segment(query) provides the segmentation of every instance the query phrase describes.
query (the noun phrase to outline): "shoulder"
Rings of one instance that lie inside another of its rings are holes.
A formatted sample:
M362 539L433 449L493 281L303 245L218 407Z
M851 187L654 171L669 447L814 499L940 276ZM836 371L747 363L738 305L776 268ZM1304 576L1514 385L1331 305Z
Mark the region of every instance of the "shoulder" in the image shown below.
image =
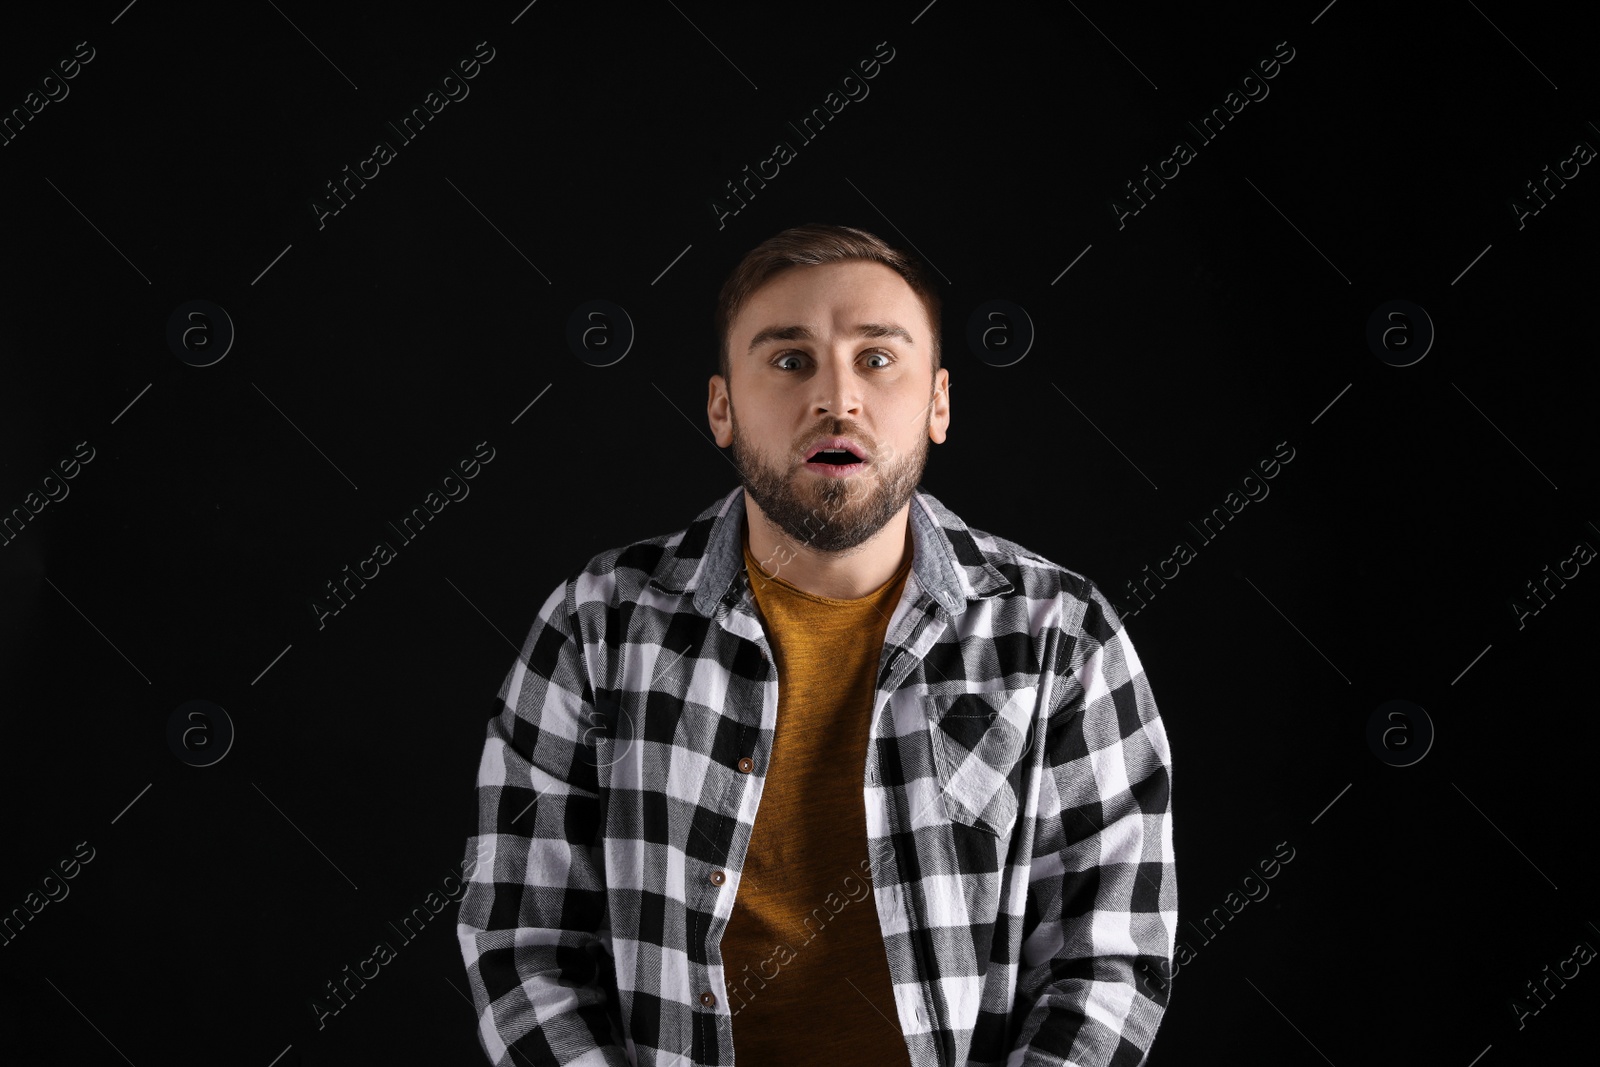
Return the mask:
M1043 704L1053 713L1078 698L1091 698L1104 691L1134 696L1148 690L1143 664L1118 609L1094 580L1014 541L979 530L972 530L972 539L1013 588L1003 596L999 612L993 616L995 633L1010 631L1028 634L1037 659ZM1140 715L1154 714L1153 701L1139 697ZM1124 698L1119 696L1115 706L1122 707Z
M685 572L685 565L697 562L705 532L705 522L698 520L689 526L610 548L593 556L563 584L573 607L590 606L619 607L648 600L660 600L667 588L662 581Z
M1015 541L981 529L969 527L971 538L989 564L1002 574L1013 588L1004 597L1022 601L1036 611L1043 611L1045 621L1063 629L1076 630L1086 623L1093 625L1108 617L1115 622L1116 614L1109 599L1093 579Z

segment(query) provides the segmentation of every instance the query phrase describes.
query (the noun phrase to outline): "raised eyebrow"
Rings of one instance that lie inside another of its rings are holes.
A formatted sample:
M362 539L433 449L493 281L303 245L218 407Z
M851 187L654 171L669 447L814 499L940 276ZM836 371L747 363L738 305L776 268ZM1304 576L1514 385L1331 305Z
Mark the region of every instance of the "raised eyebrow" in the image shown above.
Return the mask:
M909 332L899 325L891 323L865 323L857 326L855 332L857 336L876 338L897 338L909 345L915 344Z
M758 331L750 343L748 351L752 352L763 344L775 341L808 341L816 339L808 327L797 324L785 326L771 326ZM872 338L896 338L911 346L916 343L904 327L891 323L864 323L856 326L853 332L854 336Z
M748 351L752 352L762 345L777 340L785 341L802 340L813 340L813 335L809 328L803 325L790 325L786 326L770 326L758 331L750 343Z

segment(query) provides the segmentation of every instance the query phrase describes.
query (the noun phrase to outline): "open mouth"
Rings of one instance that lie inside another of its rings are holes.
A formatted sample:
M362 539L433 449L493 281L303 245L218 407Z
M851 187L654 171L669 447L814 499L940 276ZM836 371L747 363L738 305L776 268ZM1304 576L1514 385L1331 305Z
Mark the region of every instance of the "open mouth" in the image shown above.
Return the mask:
M865 469L865 460L846 449L824 449L816 452L803 464L806 470L826 478L842 478L854 476Z

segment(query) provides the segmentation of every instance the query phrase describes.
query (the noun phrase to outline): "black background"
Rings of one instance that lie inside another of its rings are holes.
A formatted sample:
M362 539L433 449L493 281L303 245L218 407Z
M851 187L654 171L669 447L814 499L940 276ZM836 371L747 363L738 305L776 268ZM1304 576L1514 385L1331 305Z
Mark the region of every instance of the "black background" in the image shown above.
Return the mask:
M858 225L921 252L942 276L952 421L922 484L965 519L1091 577L1122 605L1172 740L1181 937L1197 954L1179 973L1151 1063L1544 1064L1576 1042L1600 995L1592 963L1519 1027L1512 999L1600 932L1592 849L1593 697L1578 683L1596 648L1593 563L1520 623L1511 599L1600 533L1593 469L1596 178L1591 163L1521 226L1508 201L1583 141L1600 146L1591 41L1549 5L1190 5L815 4L772 10L734 3L375 5L333 13L300 3L209 5L111 1L7 20L0 42L0 109L19 107L35 81L86 39L95 57L0 153L6 210L0 510L16 509L80 440L95 450L69 488L0 549L5 914L85 840L96 856L0 953L7 1050L39 1064L482 1062L451 907L403 948L388 929L447 879L475 828L474 774L495 695L543 598L596 552L682 527L737 480L704 421L715 291L745 250L786 226L816 220ZM495 50L469 89L320 229L310 203L482 40ZM460 499L320 629L312 602L482 440L495 452ZM1295 57L1122 229L1109 203L1281 40ZM969 315L991 298L1022 305L1038 333L1026 359L996 367L965 344ZM622 361L593 367L565 343L569 315L592 298L625 307L638 336ZM173 309L198 298L226 308L238 335L220 363L191 367L165 341ZM1368 315L1396 298L1424 307L1438 335L1421 362L1393 367L1366 343ZM189 767L167 742L173 711L196 698L224 707L237 735L220 763ZM1421 762L1391 767L1366 740L1372 711L1391 699L1422 706L1436 734ZM883 40L895 56L810 145L786 129ZM1187 531L1285 440L1295 457L1210 545ZM798 156L720 228L710 199L782 137ZM382 939L400 954L320 1029L309 1002ZM1194 927L1284 841L1295 857L1209 944ZM1183 539L1199 553L1135 615L1125 586Z

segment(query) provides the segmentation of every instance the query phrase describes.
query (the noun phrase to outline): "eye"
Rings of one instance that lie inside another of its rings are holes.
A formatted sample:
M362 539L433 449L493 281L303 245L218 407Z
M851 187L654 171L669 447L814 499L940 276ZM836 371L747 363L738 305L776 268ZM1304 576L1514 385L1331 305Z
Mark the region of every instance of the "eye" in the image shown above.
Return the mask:
M886 369L897 361L897 357L890 351L880 348L868 350L865 354L869 356L882 356L886 362L873 367L872 369ZM795 350L786 350L772 360L772 365L777 366L781 369L787 369L780 366L783 360L793 358L803 358L805 353Z

